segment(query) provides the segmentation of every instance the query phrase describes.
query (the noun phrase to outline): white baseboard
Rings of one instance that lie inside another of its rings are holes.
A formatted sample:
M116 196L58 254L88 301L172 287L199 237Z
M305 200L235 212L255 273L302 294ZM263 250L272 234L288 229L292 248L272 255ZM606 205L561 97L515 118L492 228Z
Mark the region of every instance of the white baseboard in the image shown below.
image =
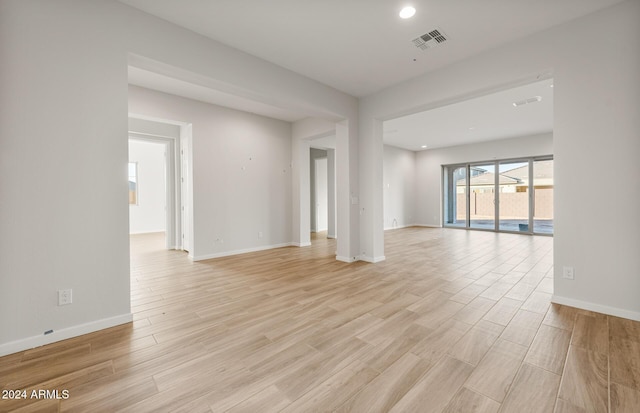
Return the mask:
M362 255L361 257L360 255L360 260L371 263L377 263L385 260L386 258L385 256L373 257Z
M640 312L631 311L614 307L583 301L565 297L554 295L552 295L551 302L591 311L623 318L640 321Z
M336 256L336 260L347 263L351 263L355 262L359 260L359 257L348 257Z
M312 246L311 242L299 243L293 242L289 244L291 245L289 246L302 247Z
M327 234L327 238L330 239L336 239L338 238L334 235L336 234Z
M166 233L166 230L164 229L159 229L161 230L156 230L138 231L130 232L129 235L134 235L153 234Z
M384 231L399 229L411 227L416 227L435 228L442 228L442 226L438 225L418 224L406 224L408 225L404 225L393 227L386 227L385 226Z
M246 253L262 251L272 249L285 247L292 246L298 246L293 243L283 243L281 244L276 244L251 248L236 250L228 251L217 253L198 256L194 256L192 261L200 261L210 259L242 254ZM304 244L299 246L305 246Z
M129 313L113 317L99 320L79 325L56 330L49 334L45 335L44 334L30 337L6 343L0 345L0 357L18 352L27 350L55 342L94 332L100 330L131 322L133 319L132 313Z
M386 227L385 226L384 231L397 229L408 228L406 227L417 226L413 224L408 224L406 225L401 225L393 227Z

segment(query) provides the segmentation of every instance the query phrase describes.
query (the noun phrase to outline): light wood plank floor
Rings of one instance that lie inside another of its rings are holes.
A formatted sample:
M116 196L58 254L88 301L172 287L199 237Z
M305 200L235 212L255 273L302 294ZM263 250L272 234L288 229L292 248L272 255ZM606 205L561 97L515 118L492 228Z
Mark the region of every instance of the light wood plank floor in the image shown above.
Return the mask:
M335 241L318 238L308 248L285 248L193 263L182 252L162 250L162 236L132 236L132 299L133 323L0 358L0 389L69 390L68 400L0 400L0 411L155 412L315 412L640 412L640 323L549 303L552 292L552 238L443 229L409 228L385 232L387 261L375 265L363 263L345 264L334 260Z

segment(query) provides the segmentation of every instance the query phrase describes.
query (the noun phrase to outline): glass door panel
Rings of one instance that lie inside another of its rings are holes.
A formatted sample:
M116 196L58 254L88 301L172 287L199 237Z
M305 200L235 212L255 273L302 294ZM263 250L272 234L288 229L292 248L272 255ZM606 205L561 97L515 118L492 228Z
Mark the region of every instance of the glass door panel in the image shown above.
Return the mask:
M499 230L530 233L529 222L529 161L508 161L499 163L499 181L498 185L499 201Z
M471 165L469 169L470 180L469 183L469 210L470 228L495 230L495 163L489 164Z
M541 234L553 234L554 225L553 224L553 199L554 189L553 166L553 159L549 160L537 160L533 162L533 175L534 197L533 220L533 232Z
M444 226L466 227L467 214L466 203L466 166L446 166L444 169Z

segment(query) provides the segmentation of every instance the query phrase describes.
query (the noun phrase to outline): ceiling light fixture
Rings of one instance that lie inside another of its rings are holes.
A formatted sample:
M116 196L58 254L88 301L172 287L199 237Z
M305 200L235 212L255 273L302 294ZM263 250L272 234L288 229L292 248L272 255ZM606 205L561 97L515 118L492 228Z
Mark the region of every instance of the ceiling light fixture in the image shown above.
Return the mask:
M406 19L410 18L414 16L416 12L416 10L414 7L408 6L406 7L405 7L400 11L399 15L402 19Z
M421 148L425 149L426 147L427 149L427 145L422 145Z

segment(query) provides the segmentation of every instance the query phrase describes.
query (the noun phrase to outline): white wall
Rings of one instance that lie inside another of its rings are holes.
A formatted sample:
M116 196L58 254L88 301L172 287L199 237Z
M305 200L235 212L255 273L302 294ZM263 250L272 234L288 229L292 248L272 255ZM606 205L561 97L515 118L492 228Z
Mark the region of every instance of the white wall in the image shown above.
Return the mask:
M193 255L196 260L232 254L238 252L291 244L291 123L175 96L138 87L132 85L129 90L129 111L135 114L184 121L192 124L194 240Z
M422 184L421 181L416 182L416 153L411 151L387 145L384 145L384 152L383 177L384 211L384 228L389 229L405 227L415 224L415 210L416 194Z
M165 173L165 144L129 139L129 162L137 163L137 176L138 196L136 205L129 205L129 228L130 234L161 232L166 231L166 196Z
M539 135L520 137L445 148L420 151L416 153L417 193L417 215L416 223L427 226L441 226L442 220L442 177L441 166L450 164L524 157L548 155L553 155L553 135L549 133Z
M0 4L0 157L0 315L0 355L130 321L127 183L127 66L134 61L141 67L201 83L262 102L345 120L342 145L352 149L357 143L357 99L322 84L114 1L40 0L3 0ZM211 218L209 207L218 207L208 189L219 176L206 176L206 170L193 170L200 178L195 180L195 220L203 220L195 237L202 249L201 256L220 251L221 246L209 243L221 226ZM284 204L280 210L264 210L237 233L225 234L225 250L245 246L235 238L252 239L255 245L279 241L279 228L264 228L265 238L258 242L256 233L271 214L275 223L287 208ZM346 150L338 158L341 170L346 171L344 186L357 186L357 152ZM357 234L357 209L350 207L342 189L340 205L346 240L350 231ZM201 168L219 141L194 143L194 160ZM245 185L227 191L244 203L263 198L268 188L258 188L258 194L241 192ZM61 307L56 306L57 289L73 288L74 304ZM250 179L269 162L259 156L241 179ZM263 147L239 148L232 144L233 160L258 152ZM348 243L346 255L358 244ZM273 196L288 199L286 194L276 192ZM44 337L43 332L51 328L55 332Z
M382 198L382 180L378 177L383 166L378 161L382 148L381 120L388 119L535 80L538 76L554 76L554 139L553 148L555 169L554 242L555 301L571 305L640 320L640 239L640 221L636 218L640 201L640 186L631 186L622 177L640 176L640 163L636 160L640 152L640 117L637 112L640 105L640 1L631 0L493 50L390 88L360 101L360 175L363 207L373 213L361 225L363 249L372 250L374 255L381 255L384 249L381 239L383 225L369 227L369 222L383 222L383 216L375 208ZM581 195L599 187L609 194L585 204ZM575 280L561 279L562 266L575 266ZM592 36L604 27L608 28L606 36ZM621 218L623 226L611 220L612 213ZM431 213L424 223L432 223L435 212Z
M0 6L0 91L0 319L0 355L130 320L127 172L127 87L126 54L111 34L118 30L118 24L85 2L59 2L1 1ZM57 289L73 288L73 305L57 306ZM51 329L55 331L45 337L44 332Z

